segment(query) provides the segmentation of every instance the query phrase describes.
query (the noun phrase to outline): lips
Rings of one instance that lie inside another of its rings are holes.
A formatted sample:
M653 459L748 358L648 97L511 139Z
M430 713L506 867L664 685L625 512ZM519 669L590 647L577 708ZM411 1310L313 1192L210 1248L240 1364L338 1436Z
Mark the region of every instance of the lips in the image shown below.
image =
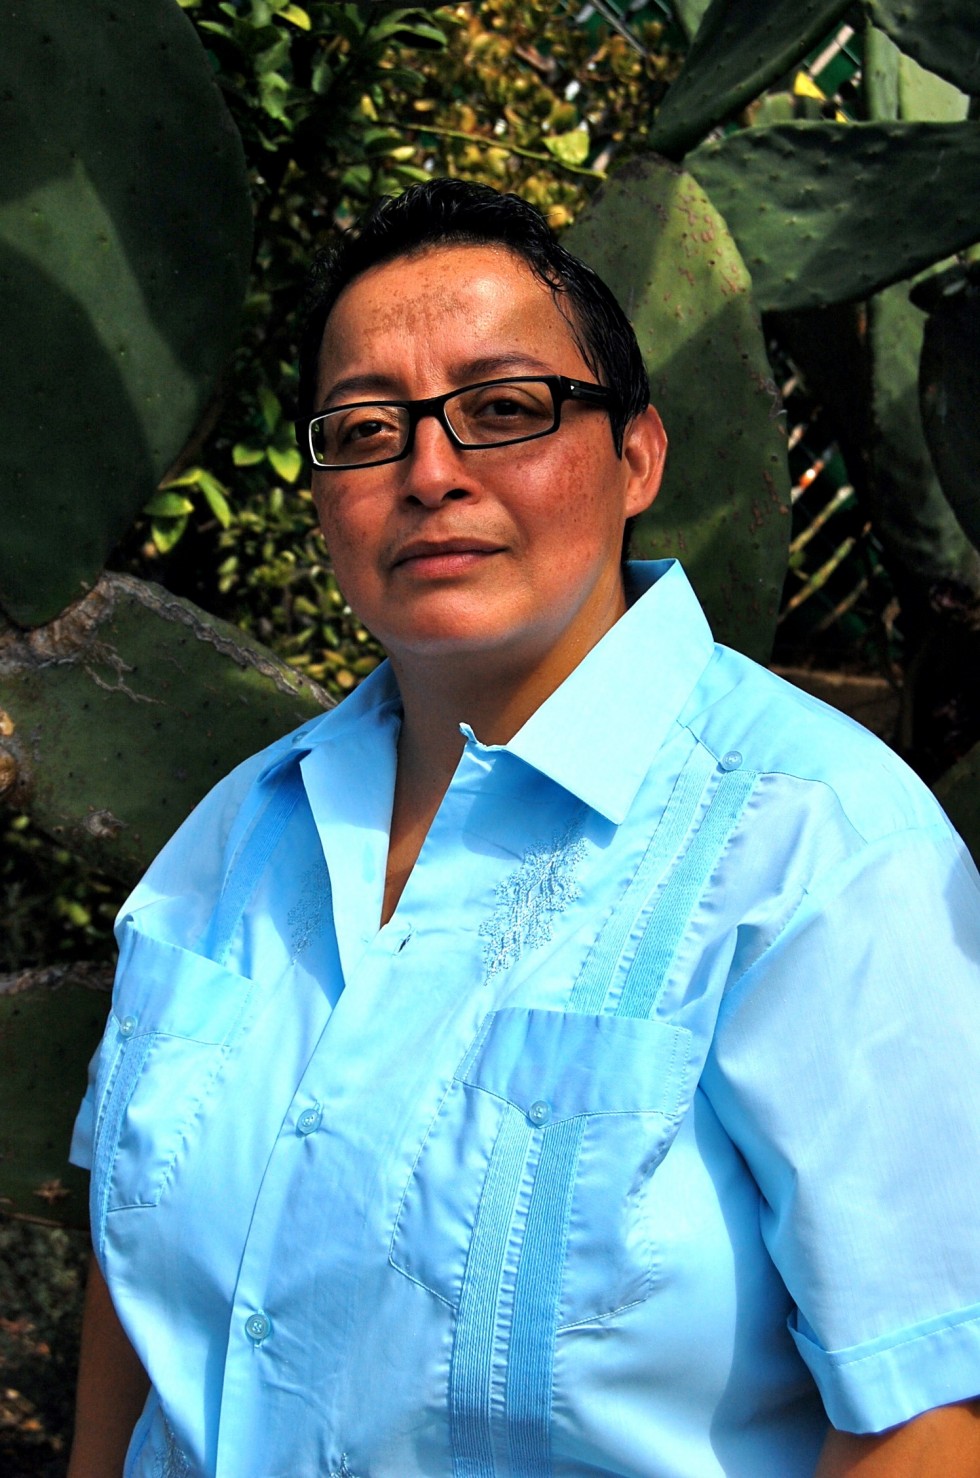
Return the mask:
M472 555L479 556L501 552L503 546L499 543L479 537L459 537L443 540L432 539L412 541L400 548L391 563L391 567L395 568L415 562L449 560L453 557Z

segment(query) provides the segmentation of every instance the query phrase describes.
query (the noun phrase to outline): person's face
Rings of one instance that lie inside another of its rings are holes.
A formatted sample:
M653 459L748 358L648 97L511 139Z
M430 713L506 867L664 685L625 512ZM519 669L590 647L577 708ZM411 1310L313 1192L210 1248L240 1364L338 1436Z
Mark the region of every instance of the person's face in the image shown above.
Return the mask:
M426 416L416 427L414 449L402 460L378 467L313 472L313 493L337 579L351 607L387 650L396 664L449 653L519 667L549 662L564 676L622 612L624 605L620 560L624 521L650 504L659 486L665 442L655 411L636 419L627 432L623 458L616 457L606 411L566 401L558 431L540 440L466 452L454 446L437 420ZM438 247L370 269L342 293L327 322L321 349L319 392L322 409L366 399L424 398L487 379L555 373L595 381L553 296L519 257L504 248L467 245Z

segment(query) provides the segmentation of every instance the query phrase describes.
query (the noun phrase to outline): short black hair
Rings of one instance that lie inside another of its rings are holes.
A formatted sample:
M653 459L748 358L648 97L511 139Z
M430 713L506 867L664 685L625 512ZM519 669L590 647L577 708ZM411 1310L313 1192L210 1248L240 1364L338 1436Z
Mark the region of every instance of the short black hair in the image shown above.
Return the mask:
M451 178L437 178L413 185L398 197L383 196L334 248L318 253L311 270L306 299L306 315L300 348L298 417L315 415L320 350L328 317L344 289L369 268L437 246L468 245L500 245L516 253L557 298L566 297L571 311L566 314L575 342L594 377L611 391L610 422L617 456L621 455L626 426L649 405L649 384L636 337L624 311L599 275L560 244L542 214L525 200L480 184Z

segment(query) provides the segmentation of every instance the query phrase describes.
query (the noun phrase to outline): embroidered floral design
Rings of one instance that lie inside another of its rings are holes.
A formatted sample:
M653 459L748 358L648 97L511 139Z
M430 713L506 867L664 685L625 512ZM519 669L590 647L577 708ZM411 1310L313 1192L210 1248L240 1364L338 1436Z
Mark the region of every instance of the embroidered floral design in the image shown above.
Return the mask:
M168 1422L164 1421L164 1448L155 1455L154 1468L155 1478L190 1478L191 1468L185 1456L178 1446L175 1436Z
M326 921L330 897L329 879L323 864L314 864L304 874L298 899L287 915L287 923L290 933L291 958L295 961L309 946L314 939L323 929Z
M493 914L479 926L479 933L485 940L483 953L486 970L486 982L515 963L525 951L534 949L551 940L556 917L567 909L580 894L574 873L587 852L580 834L584 812L580 810L566 828L549 843L539 843L529 848L517 868L497 885L495 892L497 904Z

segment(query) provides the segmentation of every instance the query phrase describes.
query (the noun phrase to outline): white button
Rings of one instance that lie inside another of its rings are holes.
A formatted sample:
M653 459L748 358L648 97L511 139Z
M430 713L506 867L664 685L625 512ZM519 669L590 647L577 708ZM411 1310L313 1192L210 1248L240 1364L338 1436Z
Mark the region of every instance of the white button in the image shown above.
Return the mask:
M719 762L722 769L726 771L732 771L738 769L742 763L742 754L737 751L733 750L726 753Z
M119 1022L119 1032L122 1037L131 1037L135 1031L137 1023L136 1019L133 1015L128 1015Z
M248 1337L254 1344L258 1344L265 1340L271 1331L271 1322L266 1314L259 1312L251 1315L245 1322L245 1331Z
M299 1116L297 1123L298 1132L303 1135L308 1135L314 1132L319 1128L322 1118L322 1110L318 1104L304 1110Z
M536 1126L541 1126L549 1122L551 1115L551 1107L547 1102L539 1100L532 1103L528 1111L527 1117L532 1124Z

